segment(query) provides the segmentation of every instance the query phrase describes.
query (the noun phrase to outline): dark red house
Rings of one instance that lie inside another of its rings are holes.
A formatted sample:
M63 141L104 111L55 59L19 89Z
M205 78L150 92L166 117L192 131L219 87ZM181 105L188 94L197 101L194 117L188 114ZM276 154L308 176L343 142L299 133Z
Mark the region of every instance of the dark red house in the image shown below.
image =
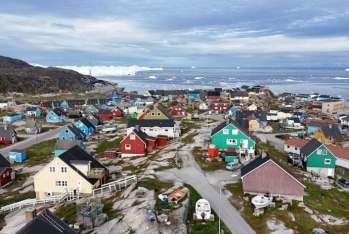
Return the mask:
M229 110L230 106L231 106L230 102L213 102L211 106L211 108L213 112L218 111L224 111L224 112L228 110Z
M12 182L15 178L14 172L12 166L11 168L11 164L1 153L0 155L0 186L1 188Z
M207 94L207 100L217 101L220 100L220 92L214 91L208 91Z
M113 117L119 117L124 116L124 112L118 107L117 107L112 110L111 111Z
M156 137L148 136L146 137L147 143L146 150L148 153L154 151L156 149L157 145L157 139Z
M113 114L112 114L111 110L107 109L101 109L99 110L97 115L103 120L109 120L113 118Z
M188 113L187 112L184 108L179 105L175 106L171 111L170 114L173 116L179 116L183 117L187 116Z
M276 197L277 196L289 198L295 200L303 201L304 190L305 186L295 174L289 169L268 153L269 152L264 151L261 156L255 159L248 164L241 168L241 175L243 190L244 193L254 194L263 193L269 192L272 196Z
M143 156L146 154L147 146L147 134L139 130L139 126L135 126L135 129L121 141L120 145L121 157L139 156Z
M115 158L119 156L120 154L119 148L108 148L105 152L105 157L110 158Z

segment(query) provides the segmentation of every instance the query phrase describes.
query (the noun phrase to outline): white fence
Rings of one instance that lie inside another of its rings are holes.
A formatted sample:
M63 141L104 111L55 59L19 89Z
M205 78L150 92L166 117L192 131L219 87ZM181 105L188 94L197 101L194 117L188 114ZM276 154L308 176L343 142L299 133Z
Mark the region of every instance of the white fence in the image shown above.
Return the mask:
M126 187L131 184L133 183L137 183L137 176L135 175L131 175L133 176L127 176L118 180L108 183L101 185L101 187L93 190L92 193L92 195L93 197L98 194L102 194L106 192L111 192L109 191L115 190L120 191L122 187Z

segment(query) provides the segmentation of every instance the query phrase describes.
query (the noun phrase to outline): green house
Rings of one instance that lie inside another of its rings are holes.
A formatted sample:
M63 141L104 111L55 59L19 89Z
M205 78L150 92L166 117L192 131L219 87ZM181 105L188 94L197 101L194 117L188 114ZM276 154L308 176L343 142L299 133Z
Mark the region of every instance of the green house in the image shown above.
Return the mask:
M87 113L98 113L98 108L92 105L91 105L89 106L85 109L86 114Z
M76 145L80 146L83 150L86 150L86 148L82 141L80 140L57 140L57 141L54 148L54 157L57 157L69 149Z
M103 121L97 114L91 113L86 119L94 126L103 125Z
M300 149L300 154L304 169L309 172L314 172L321 177L334 176L335 167L336 163L336 158L332 152L323 144L314 138L305 145Z
M227 118L226 121L222 123L212 130L211 135L211 143L215 145L217 148L224 149L233 148L237 151L238 150L240 154L243 153L247 154L251 156L254 155L255 142L251 139L247 131L231 119Z
M149 112L145 115L143 119L146 120L166 120L173 119L172 115L168 112L165 108L158 104L156 104L148 109L150 109L150 112Z

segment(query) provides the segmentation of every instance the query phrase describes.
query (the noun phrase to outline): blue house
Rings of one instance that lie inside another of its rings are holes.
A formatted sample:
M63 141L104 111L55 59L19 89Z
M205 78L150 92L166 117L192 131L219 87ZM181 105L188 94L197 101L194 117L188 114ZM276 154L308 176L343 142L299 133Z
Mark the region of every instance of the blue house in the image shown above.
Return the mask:
M190 91L188 95L189 98L194 98L192 99L199 98L200 98L200 90L193 90L195 91Z
M25 160L27 157L26 152L27 151L14 149L9 152L9 158L13 160L15 162L21 162Z
M84 119L79 120L74 123L74 126L79 129L84 133L87 135L92 134L94 134L96 131L96 129L94 125L89 121L86 118L82 118Z
M77 145L84 150L86 150L86 148L82 141L80 140L57 140L57 141L54 148L54 157L57 157L63 153L76 145Z
M65 121L63 120L67 118L67 117L65 113L64 113L62 109L58 108L54 108L56 109L52 109L46 116L46 120L47 122L56 123L61 123Z
M86 141L86 134L81 131L81 130L76 128L73 126L66 126L61 132L58 137L59 140L79 140Z
M294 112L293 114L295 118L297 118L301 120L302 120L306 119L306 115L302 112Z
M68 107L68 102L67 101L63 101L63 103L62 101L60 105L62 109L63 107L63 109Z
M315 133L320 127L327 126L330 124L325 122L310 121L308 124L307 129L308 133ZM336 126L339 130L341 134L342 132L342 126L338 124L332 124L332 126L333 126L335 127Z
M122 95L114 94L112 96L112 101L118 103L120 103L122 100L123 95L122 97Z
M11 114L4 116L3 117L3 123L7 123L7 122L11 123L17 120L21 119L21 114L17 113L13 114Z
M26 110L26 116L31 117L38 117L41 115L41 111L40 108L36 107L27 107Z

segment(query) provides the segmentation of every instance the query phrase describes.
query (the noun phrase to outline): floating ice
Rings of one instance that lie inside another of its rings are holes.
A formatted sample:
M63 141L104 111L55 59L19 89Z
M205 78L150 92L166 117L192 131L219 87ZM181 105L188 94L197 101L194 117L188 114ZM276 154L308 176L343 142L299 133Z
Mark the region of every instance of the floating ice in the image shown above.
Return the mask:
M157 77L153 75L152 75L147 78L151 79L157 79Z
M196 77L193 79L199 80L205 78L203 77Z
M349 78L341 77L336 77L333 79L338 80L348 80Z

